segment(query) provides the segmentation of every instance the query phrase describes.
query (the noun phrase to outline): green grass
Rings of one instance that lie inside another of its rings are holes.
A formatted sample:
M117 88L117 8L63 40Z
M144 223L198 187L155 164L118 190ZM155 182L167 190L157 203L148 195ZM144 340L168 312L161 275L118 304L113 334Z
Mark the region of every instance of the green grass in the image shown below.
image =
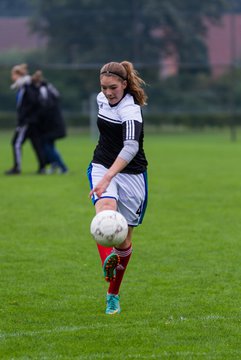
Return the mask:
M118 316L109 317L104 314L107 285L102 278L101 266L96 247L89 233L89 226L94 210L88 196L89 191L86 170L95 144L85 134L72 134L66 139L59 142L58 146L70 168L69 175L38 176L32 173L38 168L29 144L24 145L23 175L15 177L7 177L2 173L11 166L10 132L0 133L0 355L0 359L86 360L113 359L117 360L142 359L241 359L240 335L241 250L241 141L230 142L228 133L207 133L180 135L150 135L145 138L146 151L149 161L149 203L143 225L136 229L134 235L134 251L121 290L121 301L122 313Z

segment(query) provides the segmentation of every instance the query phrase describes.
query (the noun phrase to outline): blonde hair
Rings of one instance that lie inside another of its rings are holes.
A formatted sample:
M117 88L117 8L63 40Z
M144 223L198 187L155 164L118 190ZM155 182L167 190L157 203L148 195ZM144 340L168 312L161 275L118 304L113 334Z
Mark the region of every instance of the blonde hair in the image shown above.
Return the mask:
M147 96L142 86L145 85L145 81L141 78L131 62L125 61L119 62L121 63L115 62L111 62L106 64L101 68L100 73L100 77L105 76L114 76L118 77L123 81L127 80L127 86L126 90L130 93L141 106L146 105Z
M20 76L24 76L28 74L28 65L24 63L23 64L19 64L14 66L11 71L12 75L14 73Z

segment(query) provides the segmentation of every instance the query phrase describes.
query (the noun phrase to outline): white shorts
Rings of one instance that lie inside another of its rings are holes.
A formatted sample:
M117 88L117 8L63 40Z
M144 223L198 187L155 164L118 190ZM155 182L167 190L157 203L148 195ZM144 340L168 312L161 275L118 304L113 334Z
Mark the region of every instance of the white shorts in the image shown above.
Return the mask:
M119 173L114 177L106 190L100 198L112 198L116 199L117 203L117 209L126 219L129 226L137 226L142 223L146 208L147 204L147 197L148 193L147 182L147 173L146 172L139 174L133 174ZM91 189L93 189L102 178L108 169L103 166L103 165L92 163L89 166L87 173ZM92 197L92 202L95 204L99 199L95 193Z

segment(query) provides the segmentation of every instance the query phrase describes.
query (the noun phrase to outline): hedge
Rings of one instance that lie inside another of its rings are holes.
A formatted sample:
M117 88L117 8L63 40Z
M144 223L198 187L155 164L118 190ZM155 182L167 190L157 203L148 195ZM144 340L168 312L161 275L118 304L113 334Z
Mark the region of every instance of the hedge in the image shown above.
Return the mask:
M76 127L88 127L89 125L89 117L90 116L76 113L64 113L64 116L67 126ZM15 112L0 112L0 128L3 129L11 129L15 127L16 125L16 116Z
M213 127L222 127L230 125L230 123L237 125L241 125L241 113L235 114L232 116L228 113L197 114L177 113L173 113L150 114L144 114L145 122L148 125L153 125L158 126L167 125L178 126L182 125L187 127L196 128L201 128L206 126ZM67 125L67 127L89 127L89 114L69 113L64 113L64 117ZM15 127L16 121L16 116L14 112L0 112L0 129L11 129Z

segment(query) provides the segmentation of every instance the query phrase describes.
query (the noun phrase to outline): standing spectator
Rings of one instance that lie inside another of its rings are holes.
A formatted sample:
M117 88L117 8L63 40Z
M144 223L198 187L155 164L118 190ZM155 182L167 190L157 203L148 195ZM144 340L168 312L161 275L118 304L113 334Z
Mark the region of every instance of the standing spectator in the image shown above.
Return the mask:
M88 174L91 190L90 195L95 206L96 213L106 210L117 210L126 218L128 225L128 233L124 242L116 248L105 248L99 244L98 248L103 266L104 277L109 283L106 299L106 315L119 314L120 310L119 292L123 277L132 253L132 243L133 229L141 223L145 213L147 202L147 162L143 147L144 133L141 107L146 103L146 95L142 87L145 83L139 76L131 62L125 61L120 63L114 62L105 64L100 71L100 78L101 92L97 95L97 100L99 109L97 123L100 134L98 143L95 149L91 163L88 169Z
M60 102L60 95L58 91L52 84L47 82L43 77L42 73L39 69L32 77L32 81L38 89L39 93L38 97L39 101L39 108L38 123L41 134L45 155L46 163L51 165L50 172L58 171L62 174L67 173L68 169L59 151L56 149L55 142L58 139L64 138L66 135L66 129L61 109Z
M37 171L38 174L45 174L45 158L40 136L36 125L38 117L38 92L35 86L32 84L30 75L28 73L28 68L26 64L20 64L13 67L11 73L11 78L13 82L10 88L17 91L17 125L12 140L13 155L14 163L12 168L4 173L7 175L16 175L21 173L22 167L22 146L28 137L29 138L37 158L39 167Z

